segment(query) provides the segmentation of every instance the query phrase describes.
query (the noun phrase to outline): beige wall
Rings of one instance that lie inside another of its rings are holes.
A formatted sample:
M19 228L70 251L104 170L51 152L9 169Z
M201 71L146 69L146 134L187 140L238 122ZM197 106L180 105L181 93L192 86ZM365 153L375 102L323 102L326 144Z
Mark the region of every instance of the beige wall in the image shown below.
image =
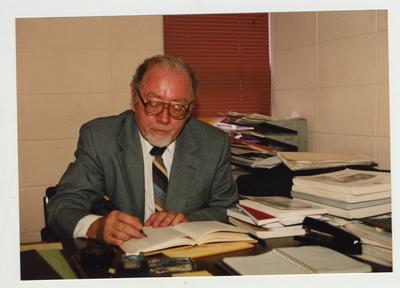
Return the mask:
M44 224L42 198L46 187L56 184L69 163L73 160L73 154L81 124L95 117L116 114L130 107L130 80L136 66L146 57L163 52L162 16L137 16L133 17L105 17L38 19L17 19L17 60L18 108L19 164L20 206L20 222L21 242L40 241L40 230Z
M272 77L272 111L274 116L281 117L290 116L293 110L308 119L308 145L310 151L333 152L357 152L370 156L377 160L381 168L390 169L389 128L388 63L387 40L387 15L385 11L354 11L345 12L275 13L271 15Z

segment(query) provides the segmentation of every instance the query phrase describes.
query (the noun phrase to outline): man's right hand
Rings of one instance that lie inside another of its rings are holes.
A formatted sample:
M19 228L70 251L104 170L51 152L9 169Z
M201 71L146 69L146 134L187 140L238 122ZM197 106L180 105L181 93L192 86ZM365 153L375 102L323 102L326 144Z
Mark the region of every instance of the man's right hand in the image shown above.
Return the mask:
M95 239L108 244L118 245L127 240L133 237L136 238L142 238L145 236L140 232L143 227L139 219L128 214L117 210L114 210L108 214L96 220L90 225L86 235L89 238Z

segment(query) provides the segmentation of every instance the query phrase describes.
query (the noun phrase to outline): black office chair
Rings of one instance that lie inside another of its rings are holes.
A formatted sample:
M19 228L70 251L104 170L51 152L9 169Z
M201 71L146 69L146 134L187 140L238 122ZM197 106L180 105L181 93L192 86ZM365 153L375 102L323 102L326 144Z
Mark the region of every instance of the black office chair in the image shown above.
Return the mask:
M56 193L57 185L55 186L51 186L46 189L43 199L44 214L45 226L41 230L41 238L43 242L57 242L61 241L61 237L58 236L51 228L48 224L47 213L47 206L50 199ZM93 202L91 209L91 213L98 215L106 215L109 211L103 197L99 197L98 199Z
M55 194L57 187L58 186L51 186L46 189L45 195L43 198L44 217L45 223L45 227L41 229L41 237L42 241L47 242L57 242L61 240L49 226L48 224L47 213L47 205L49 201L50 198Z

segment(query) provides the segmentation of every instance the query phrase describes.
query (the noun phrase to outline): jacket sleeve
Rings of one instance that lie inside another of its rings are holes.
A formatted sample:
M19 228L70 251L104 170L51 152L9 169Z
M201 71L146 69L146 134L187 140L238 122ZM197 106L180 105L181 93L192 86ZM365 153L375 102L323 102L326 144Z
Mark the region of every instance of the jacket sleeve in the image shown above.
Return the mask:
M95 199L102 196L104 189L104 183L103 170L99 161L96 155L96 148L89 128L85 123L80 130L78 144L75 153L75 161L69 165L66 171L59 182L55 195L50 198L47 209L48 223L52 230L61 237L72 237L76 225L79 220L90 213L91 205Z

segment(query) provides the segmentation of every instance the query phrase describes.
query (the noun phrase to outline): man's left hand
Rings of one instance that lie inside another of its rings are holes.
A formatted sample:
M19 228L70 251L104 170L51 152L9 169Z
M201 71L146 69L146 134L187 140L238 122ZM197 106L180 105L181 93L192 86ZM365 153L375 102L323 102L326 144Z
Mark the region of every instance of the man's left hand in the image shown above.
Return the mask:
M173 226L179 223L186 222L190 221L189 220L184 214L176 212L166 211L160 211L162 212L157 212L151 215L144 224L145 227L151 226L156 228L157 227L162 227Z

